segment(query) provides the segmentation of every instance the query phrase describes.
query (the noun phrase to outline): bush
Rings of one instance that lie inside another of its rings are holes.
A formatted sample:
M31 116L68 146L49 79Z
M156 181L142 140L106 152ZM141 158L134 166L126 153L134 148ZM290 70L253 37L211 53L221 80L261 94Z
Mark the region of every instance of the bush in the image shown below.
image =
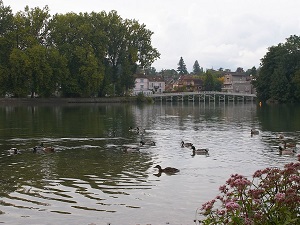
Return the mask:
M137 96L137 103L152 103L155 101L150 97L146 97L143 93L139 93Z
M195 223L210 225L218 224L247 225L293 225L300 224L300 178L299 174L300 166L300 162L286 164L283 169L277 168L267 168L263 170L259 170L254 173L252 182L242 175L235 174L231 176L224 185L219 188L221 194L214 199L202 205L200 209L200 213L204 219L202 220L195 220ZM300 155L298 155L298 161L300 161Z

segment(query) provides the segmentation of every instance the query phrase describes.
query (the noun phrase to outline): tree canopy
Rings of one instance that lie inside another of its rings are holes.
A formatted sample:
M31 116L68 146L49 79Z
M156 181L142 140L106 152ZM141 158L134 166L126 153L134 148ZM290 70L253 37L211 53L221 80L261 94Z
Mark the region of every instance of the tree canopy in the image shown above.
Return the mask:
M157 49L152 46L151 39L153 32L147 29L145 25L135 20L124 19L119 16L116 11L107 12L78 13L71 13L50 15L48 5L41 9L37 7L29 9L27 5L24 10L13 14L11 8L3 5L3 0L0 1L0 94L13 93L15 97L33 96L37 92L39 96L48 97L57 92L66 97L80 97L103 96L107 94L123 95L134 86L134 75L137 68L147 69L160 55Z
M300 76L300 37L293 35L286 39L286 43L281 43L276 46L269 47L267 54L261 59L261 67L254 83L257 91L257 95L259 99L264 101L269 100L275 100L279 102L300 102L300 82L299 84Z

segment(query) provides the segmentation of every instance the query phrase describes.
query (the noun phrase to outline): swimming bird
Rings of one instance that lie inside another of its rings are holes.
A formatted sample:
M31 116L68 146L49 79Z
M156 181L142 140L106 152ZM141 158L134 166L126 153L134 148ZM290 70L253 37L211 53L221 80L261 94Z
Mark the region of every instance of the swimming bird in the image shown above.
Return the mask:
M38 146L33 147L33 153L51 153L55 152L55 149L53 147L49 147L48 145L48 147L44 147L43 143L42 143Z
M194 145L191 143L186 143L183 141L181 141L181 147L185 147L190 148Z
M21 154L21 152L16 148L12 148L7 151L12 155L19 154Z
M157 165L153 168L157 168L159 170L159 174L163 173L170 174L176 173L180 171L179 169L171 167L167 167L163 169L162 169L160 165Z
M205 148L201 149L196 149L195 146L192 146L192 154L193 152L192 156L197 155L195 154L200 155L205 155L209 154L209 149Z
M156 142L152 141L146 141L146 142L141 140L140 143L141 146L147 145L150 146L155 146L156 144Z
M281 146L279 146L279 154L282 155L294 155L296 152L297 151L293 148L284 148Z
M134 128L130 126L129 129L130 132L134 132L138 133L139 131L139 127Z
M284 148L292 148L296 147L296 143L288 143L284 140L283 139Z
M124 147L123 152L128 153L130 153L139 152L140 148L138 147Z
M284 135L283 134L279 134L278 137L280 139L284 139Z
M251 135L258 135L259 133L259 131L254 129L251 129Z

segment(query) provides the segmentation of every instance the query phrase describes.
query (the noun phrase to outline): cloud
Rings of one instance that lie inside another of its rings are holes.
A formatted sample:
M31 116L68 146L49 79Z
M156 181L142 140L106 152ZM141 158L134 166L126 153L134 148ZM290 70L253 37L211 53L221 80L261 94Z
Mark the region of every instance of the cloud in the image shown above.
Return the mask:
M10 5L14 11L23 10L26 5L32 7L49 5L50 14L72 12L95 12L116 10L122 18L135 19L145 24L147 29L153 31L152 44L161 54L161 58L152 64L159 71L163 69L176 69L180 58L182 56L190 72L196 59L203 68L226 68L234 70L238 67L242 67L246 70L254 66L259 67L260 59L266 54L268 47L282 43L291 35L299 35L300 25L299 9L300 5L300 0L241 0L187 0L183 1L175 0L154 0L150 1L132 0L112 0L108 1L94 0L61 1L57 0L5 0L4 5Z

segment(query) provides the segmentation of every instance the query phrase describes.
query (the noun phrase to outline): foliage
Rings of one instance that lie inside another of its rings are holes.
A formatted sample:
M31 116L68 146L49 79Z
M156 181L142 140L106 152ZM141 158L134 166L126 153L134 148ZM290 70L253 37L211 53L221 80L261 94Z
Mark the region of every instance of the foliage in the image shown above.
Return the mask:
M273 46L269 48L267 53L261 61L261 67L256 79L253 83L257 91L257 95L260 100L265 101L269 99L273 99L282 102L300 102L299 90L299 86L297 82L298 71L300 70L300 37L294 35L287 38L285 43L281 43L276 46Z
M152 103L155 101L150 97L146 97L143 93L139 93L137 96L137 103Z
M203 72L203 68L201 67L200 66L197 60L196 60L193 66L193 74L198 75L202 74Z
M178 64L177 72L178 70L179 75L183 75L188 74L187 67L186 69L186 65L182 57L181 56Z
M209 72L207 72L205 76L204 83L204 90L207 91L213 91L214 89L215 84L214 79L211 73Z
M290 163L285 165L283 169L277 168L268 168L256 171L253 175L253 180L251 181L245 177L237 174L233 175L227 180L226 184L220 187L221 196L220 194L214 199L202 205L201 209L201 213L205 218L198 223L210 225L229 224L254 225L258 224L263 225L276 225L289 224L293 225L300 224L300 166L300 162L295 163ZM298 161L300 161L300 155L298 155Z
M138 67L145 68L150 68L151 64L161 55L151 44L151 37L153 33L142 24L135 20L124 19L119 16L116 11L95 13L69 13L50 16L48 5L41 9L37 7L30 9L27 5L24 10L13 15L10 7L5 7L0 0L0 83L1 93L11 92L18 96L25 96L29 94L37 93L41 96L46 97L50 96L54 93L61 92L64 97L81 97L104 96L110 93L113 85L113 95L124 95L130 88L134 87L134 74Z

